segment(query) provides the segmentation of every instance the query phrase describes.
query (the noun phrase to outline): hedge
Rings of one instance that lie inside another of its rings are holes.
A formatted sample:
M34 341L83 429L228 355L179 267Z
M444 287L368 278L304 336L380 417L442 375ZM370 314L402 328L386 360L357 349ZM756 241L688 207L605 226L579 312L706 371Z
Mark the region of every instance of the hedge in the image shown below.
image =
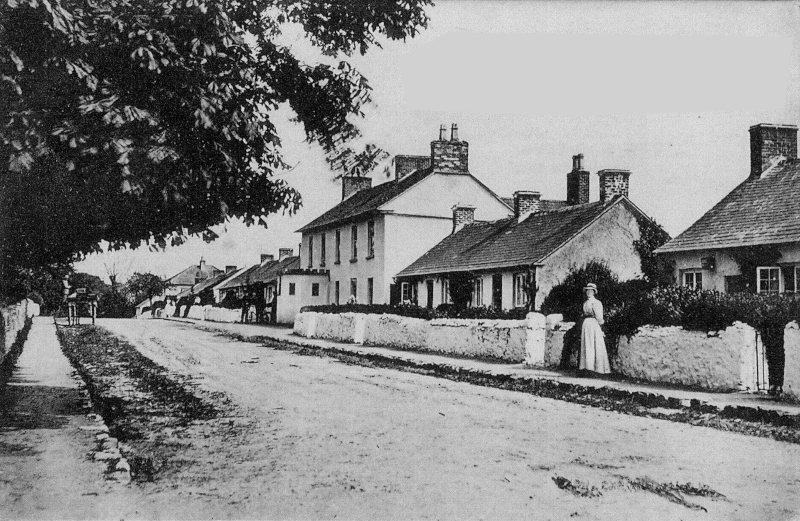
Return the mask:
M458 309L452 305L445 304L433 309L413 305L345 304L339 305L327 305L309 306L303 307L301 311L328 313L336 313L389 314L428 320L440 318L485 319L508 320L523 320L529 312L525 309L505 310L499 310L483 307L471 307L463 309Z

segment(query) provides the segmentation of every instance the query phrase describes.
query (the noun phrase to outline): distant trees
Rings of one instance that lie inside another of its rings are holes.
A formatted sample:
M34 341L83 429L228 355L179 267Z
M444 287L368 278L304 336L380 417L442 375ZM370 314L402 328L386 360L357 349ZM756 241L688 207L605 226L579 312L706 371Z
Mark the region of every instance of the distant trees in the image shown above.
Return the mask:
M125 285L125 290L134 304L141 302L145 299L149 299L151 306L153 302L153 298L162 295L165 291L167 287L167 283L158 276L151 273L144 273L136 272L130 278Z
M0 287L22 292L19 279L42 267L57 269L80 255L98 250L101 239L109 242L111 249L148 242L156 247L181 243L189 233L213 237L208 228L234 215L251 224L278 210L294 211L301 203L300 195L272 173L282 168L280 141L273 119L278 106L288 106L303 125L308 141L319 143L332 159L348 165L355 153L335 154L359 133L355 121L371 98L370 84L347 60L354 53L364 54L383 37L397 40L412 37L428 23L424 10L431 0L365 0L354 2L275 0L7 0L0 5ZM301 27L322 56L322 63L304 63L279 37L287 26Z

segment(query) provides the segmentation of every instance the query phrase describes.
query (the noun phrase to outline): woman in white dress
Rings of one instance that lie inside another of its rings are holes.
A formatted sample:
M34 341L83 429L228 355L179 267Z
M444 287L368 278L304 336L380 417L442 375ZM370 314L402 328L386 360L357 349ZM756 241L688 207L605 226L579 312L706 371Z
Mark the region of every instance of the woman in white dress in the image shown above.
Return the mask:
M601 302L595 298L598 289L594 283L589 283L584 289L586 299L583 305L583 321L581 335L581 348L579 368L585 370L606 374L611 372L603 332L600 326L604 323L603 316L603 307Z

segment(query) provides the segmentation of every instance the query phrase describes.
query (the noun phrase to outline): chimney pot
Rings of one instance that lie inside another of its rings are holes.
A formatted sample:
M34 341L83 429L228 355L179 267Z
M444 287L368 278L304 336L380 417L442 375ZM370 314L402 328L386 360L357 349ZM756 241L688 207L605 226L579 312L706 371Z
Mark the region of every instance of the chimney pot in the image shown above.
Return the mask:
M440 126L439 133L439 141L445 141L446 135L446 128L445 124L441 124Z
M452 207L453 215L453 233L457 232L465 226L473 223L474 219L475 207L473 206L456 204Z
M459 141L458 136L458 127L456 123L451 124L451 141Z
M794 125L770 124L763 123L750 127L751 169L750 178L759 178L764 171L774 164L774 159L781 156L789 160L797 160L797 135L798 127Z
M517 191L513 193L514 207L514 214L518 219L522 219L532 213L539 211L541 203L540 201L541 195L539 192L533 191Z
M457 139L457 125L453 123L451 138L454 134L455 138L449 141L444 141L444 136L445 128L443 124L440 130L440 140L431 142L431 166L435 172L464 174L468 173L468 142Z
M583 169L583 154L572 155L573 165L572 171L567 174L567 204L570 205L584 204L589 202L590 192L590 176L589 172Z

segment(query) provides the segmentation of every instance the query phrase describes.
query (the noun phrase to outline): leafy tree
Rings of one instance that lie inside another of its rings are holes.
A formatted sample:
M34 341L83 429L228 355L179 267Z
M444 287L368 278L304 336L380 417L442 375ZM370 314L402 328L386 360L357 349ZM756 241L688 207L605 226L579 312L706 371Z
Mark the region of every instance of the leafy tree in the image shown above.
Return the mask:
M103 281L100 277L86 273L80 272L75 272L69 276L69 283L72 291L78 288L86 288L87 292L96 294L100 296L110 292L111 291L111 287Z
M661 246L670 240L670 236L659 224L652 220L644 218L637 218L640 232L640 239L634 241L634 247L639 255L641 260L642 273L645 279L655 284L662 285L668 285L674 282L673 277L674 265L671 263L655 255L654 251Z
M153 303L153 298L162 295L165 291L167 286L166 282L158 276L150 273L143 273L135 272L127 282L125 287L126 291L133 299L134 303L142 302L145 299L149 299L151 307Z
M301 204L299 193L272 174L284 167L274 117L279 106L288 106L304 128L308 141L319 143L332 161L351 166L353 153L338 154L358 132L356 122L371 95L369 82L347 60L380 45L380 38L403 40L426 26L428 0L367 0L352 2L277 0L8 0L0 3L0 283L5 284L22 270L67 264L78 255L100 250L99 241L108 240L111 249L147 243L156 248L181 243L188 234L202 233L207 240L214 237L208 228L234 216L249 224L263 223L263 216L281 210L294 212ZM280 38L287 28L301 28L321 55L321 63L303 63ZM365 162L376 158L374 150L363 155Z

